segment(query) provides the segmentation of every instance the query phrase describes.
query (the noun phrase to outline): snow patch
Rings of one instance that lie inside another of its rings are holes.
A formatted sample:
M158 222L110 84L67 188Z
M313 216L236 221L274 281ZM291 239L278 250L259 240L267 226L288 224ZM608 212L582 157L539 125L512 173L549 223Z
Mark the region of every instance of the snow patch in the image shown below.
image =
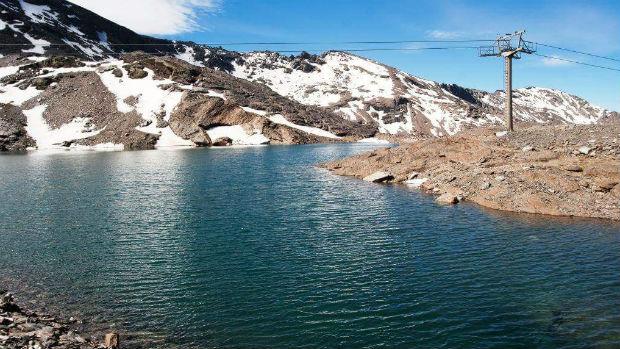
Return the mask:
M213 142L219 138L227 137L233 140L233 145L260 145L267 144L271 141L257 130L254 130L254 134L248 134L245 130L242 125L235 125L231 126L221 126L217 127L207 130L207 133Z
M0 79L1 79L7 76L17 73L19 70L20 66L9 66L5 67L0 67Z
M413 178L415 179L408 180L404 182L407 185L415 188L419 188L421 186L429 180L428 178Z
M380 139L374 137L372 138L367 138L359 140L358 143L379 144L386 145L392 144L390 142L386 140Z
M305 126L295 124L287 120L283 115L279 114L274 115L269 117L269 120L277 124L285 125L292 128L300 130L307 133L322 137L335 139L339 139L341 138L330 132L315 127Z
M23 0L19 0L20 5L26 16L30 18L32 22L37 23L46 23L51 24L52 21L58 21L58 13L52 12L50 7L45 5L36 5L28 3Z
M210 89L207 93L208 96L212 97L216 97L221 99L226 100L224 93L219 92L211 90Z
M184 139L178 136L172 131L170 127L165 127L167 128L160 129L161 136L160 137L155 145L155 148L174 147L192 147L196 145L192 142Z
M255 114L263 116L265 116L269 113L267 111L259 110L248 107L241 107L244 111Z
M43 116L47 106L45 105L40 105L34 108L22 111L27 118L27 125L25 128L27 132L36 142L37 148L43 150L47 149L62 148L62 143L68 141L90 137L98 134L102 130L94 130L90 127L88 118L75 118L69 123L63 125L57 129L53 129L48 125Z
M151 122L151 125L139 129L143 131L153 133L159 133L156 129L157 114L163 112L165 121L169 120L172 110L180 103L183 92L170 89L165 90L160 87L175 83L171 80L167 79L163 80L154 80L154 73L151 69L146 69L148 76L142 79L131 79L127 77L116 78L111 71L98 73L104 85L116 96L117 102L117 109L125 114L133 111L137 111L143 119ZM125 101L132 96L137 99L135 106L130 105ZM122 69L122 61L116 61L112 64Z
M195 53L194 48L186 45L183 45L184 49L185 49L183 53L178 53L175 57L195 66L204 67L203 63L195 59Z
M91 57L103 56L103 50L102 50L98 47L94 45L91 45L91 47L87 47L77 42L71 41L67 39L65 39L61 40L73 48L82 52L88 56Z
M22 49L22 52L27 53L31 53L38 54L42 55L45 54L45 47L49 47L51 44L50 42L42 39L36 39L29 35L30 34L23 33L22 34L34 47L30 49Z
M116 144L109 142L111 143L102 143L91 146L87 146L78 144L72 144L70 147L71 150L92 151L123 151L124 149L124 145L122 144Z
M76 34L82 36L86 35L74 25L71 25L66 27L68 31Z
M16 106L20 106L27 101L37 96L44 91L38 90L34 87L30 86L27 88L22 90L14 85L7 85L5 86L0 86L0 103L8 104L12 104Z

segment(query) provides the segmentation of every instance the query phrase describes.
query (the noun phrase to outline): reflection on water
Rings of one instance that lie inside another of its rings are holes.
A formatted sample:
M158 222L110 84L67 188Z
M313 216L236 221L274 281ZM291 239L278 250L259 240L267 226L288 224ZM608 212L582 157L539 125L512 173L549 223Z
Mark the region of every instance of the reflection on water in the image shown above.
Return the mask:
M440 207L429 197L402 186L382 186L332 175L311 165L371 148L363 145L322 145L312 146L180 150L136 152L6 156L0 157L0 282L27 295L36 295L45 303L62 306L64 312L90 320L94 328L113 326L152 346L188 348L304 347L409 348L415 347L478 348L515 347L620 347L620 225L597 220L569 219L502 213L468 205Z

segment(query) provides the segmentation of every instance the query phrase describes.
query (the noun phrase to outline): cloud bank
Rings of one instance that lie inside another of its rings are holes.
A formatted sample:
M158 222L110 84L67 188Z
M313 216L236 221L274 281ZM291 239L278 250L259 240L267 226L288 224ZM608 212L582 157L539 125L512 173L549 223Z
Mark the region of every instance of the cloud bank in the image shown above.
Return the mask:
M141 34L158 35L171 35L194 31L201 28L197 21L199 13L214 12L220 8L220 0L104 0L69 0L70 2L83 7Z

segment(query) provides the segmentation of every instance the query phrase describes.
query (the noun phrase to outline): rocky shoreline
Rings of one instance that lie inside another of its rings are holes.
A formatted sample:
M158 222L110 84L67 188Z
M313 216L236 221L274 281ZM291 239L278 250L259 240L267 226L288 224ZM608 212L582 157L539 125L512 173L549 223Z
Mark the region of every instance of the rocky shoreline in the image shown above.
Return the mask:
M76 329L76 322L72 317L68 320L63 320L47 314L40 314L23 308L15 302L13 294L0 290L0 349L45 349L49 348L66 349L83 349L106 348L110 349L119 348L119 336L115 333L108 333L101 343L98 339L84 337Z
M587 217L620 220L620 124L589 126L536 126L525 128L509 134L496 129L478 129L461 133L456 136L422 140L392 148L385 148L320 165L338 175L351 176L377 183L404 183L437 196L438 204L456 204L465 200L493 209L516 212L560 216Z

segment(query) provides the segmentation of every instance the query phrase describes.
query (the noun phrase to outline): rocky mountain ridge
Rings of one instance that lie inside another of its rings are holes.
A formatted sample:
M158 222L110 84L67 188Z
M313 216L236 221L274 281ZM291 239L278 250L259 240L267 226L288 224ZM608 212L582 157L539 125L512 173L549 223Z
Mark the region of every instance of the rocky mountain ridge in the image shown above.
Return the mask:
M234 69L231 73L238 77L266 84L277 92L307 105L321 106L353 121L376 124L382 133L395 134L415 134L439 136L452 135L464 129L503 123L502 114L505 95L503 91L489 92L465 88L457 85L443 84L417 77L365 58L342 52L329 52L319 55L283 56L277 53L259 52L243 54L233 63ZM515 90L513 96L515 117L518 122L532 124L594 124L602 121L618 119L618 114L593 105L578 97L553 89L530 87Z
M5 57L0 60L13 60L8 67L0 68L0 105L8 114L1 118L6 125L0 132L0 148L7 150L23 150L35 144L38 149L94 147L98 149L150 149L159 147L180 146L290 144L339 141L347 137L357 139L369 137L376 133L376 128L351 122L317 107L305 106L279 95L262 85L236 78L228 74L207 68L199 68L176 58L154 56L146 54L128 54L120 58L94 62L85 62L72 57L56 57L39 60Z

